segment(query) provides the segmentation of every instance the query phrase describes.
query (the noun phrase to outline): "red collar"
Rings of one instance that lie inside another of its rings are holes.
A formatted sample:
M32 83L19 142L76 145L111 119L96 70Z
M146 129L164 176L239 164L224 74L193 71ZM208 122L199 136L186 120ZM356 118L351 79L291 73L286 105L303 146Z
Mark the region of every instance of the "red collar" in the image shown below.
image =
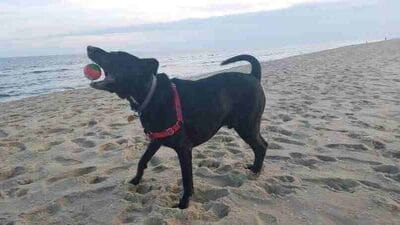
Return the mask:
M168 128L162 131L158 132L147 132L146 134L149 138L154 139L166 138L167 137L172 136L178 132L180 130L183 123L183 118L181 104L178 92L175 84L171 82L171 86L174 98L174 102L177 120L175 124Z

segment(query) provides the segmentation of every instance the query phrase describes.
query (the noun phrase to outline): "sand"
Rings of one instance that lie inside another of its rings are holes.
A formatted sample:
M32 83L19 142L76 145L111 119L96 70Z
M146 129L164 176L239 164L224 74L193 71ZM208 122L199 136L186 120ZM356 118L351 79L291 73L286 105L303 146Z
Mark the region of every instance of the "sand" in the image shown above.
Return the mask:
M129 123L126 118L131 114L128 103L111 94L90 89L76 90L36 97L0 104L0 224L215 224L400 224L400 40L387 41L345 47L263 63L263 84L267 97L267 104L262 121L262 134L270 144L262 173L256 177L244 167L253 160L252 150L233 131L223 128L213 139L193 150L195 193L188 209L182 210L171 208L178 200L181 179L178 161L172 149L162 148L151 161L140 185L134 186L126 183L135 175L137 162L148 142L137 119ZM233 68L247 72L248 67Z

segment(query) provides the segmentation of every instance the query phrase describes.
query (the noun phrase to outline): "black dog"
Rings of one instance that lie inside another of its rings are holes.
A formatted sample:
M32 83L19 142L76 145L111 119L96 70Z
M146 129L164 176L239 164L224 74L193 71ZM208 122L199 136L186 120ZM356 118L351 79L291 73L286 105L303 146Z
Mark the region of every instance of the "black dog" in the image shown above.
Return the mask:
M222 65L244 60L250 62L252 67L250 75L236 72L226 72L195 81L176 79L169 79L165 73L157 74L159 64L156 59L141 59L125 52L107 52L97 47L87 46L87 53L89 58L102 67L105 73L105 79L91 84L93 88L116 93L120 98L129 100L132 110L139 111L141 123L146 133L152 138L145 152L138 163L137 175L129 182L136 185L140 182L148 162L162 145L172 148L177 152L181 169L184 193L177 207L182 209L188 207L189 199L193 192L192 161L192 148L207 141L223 126L235 129L240 136L253 150L255 156L254 163L248 168L256 174L261 171L268 144L260 134L260 122L265 106L265 96L260 82L261 76L261 66L257 59L249 55L240 55L224 61ZM178 117L181 110L183 117Z

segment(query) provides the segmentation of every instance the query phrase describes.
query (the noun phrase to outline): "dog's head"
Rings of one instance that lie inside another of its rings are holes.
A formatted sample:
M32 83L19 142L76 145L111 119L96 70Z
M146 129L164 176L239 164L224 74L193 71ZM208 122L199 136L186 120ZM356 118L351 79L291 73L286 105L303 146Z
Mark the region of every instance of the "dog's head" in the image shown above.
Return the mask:
M115 52L107 52L100 48L89 46L87 48L87 54L89 58L103 69L105 76L104 80L93 82L89 85L96 89L108 91L112 93L116 93L120 98L126 98L131 95L135 96L140 95L140 93L151 80L152 75L157 74L159 64L157 60L152 58L147 58L141 59L128 53L119 51Z

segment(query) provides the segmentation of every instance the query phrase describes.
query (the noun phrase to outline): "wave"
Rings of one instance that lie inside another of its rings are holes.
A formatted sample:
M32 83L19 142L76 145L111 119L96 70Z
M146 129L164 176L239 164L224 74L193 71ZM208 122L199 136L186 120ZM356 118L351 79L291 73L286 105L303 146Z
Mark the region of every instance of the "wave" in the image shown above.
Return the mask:
M7 97L11 97L11 95L5 94L0 94L0 98Z
M28 73L38 74L43 73L56 72L60 72L72 70L73 69L69 69L64 68L60 69L46 70L36 70Z

